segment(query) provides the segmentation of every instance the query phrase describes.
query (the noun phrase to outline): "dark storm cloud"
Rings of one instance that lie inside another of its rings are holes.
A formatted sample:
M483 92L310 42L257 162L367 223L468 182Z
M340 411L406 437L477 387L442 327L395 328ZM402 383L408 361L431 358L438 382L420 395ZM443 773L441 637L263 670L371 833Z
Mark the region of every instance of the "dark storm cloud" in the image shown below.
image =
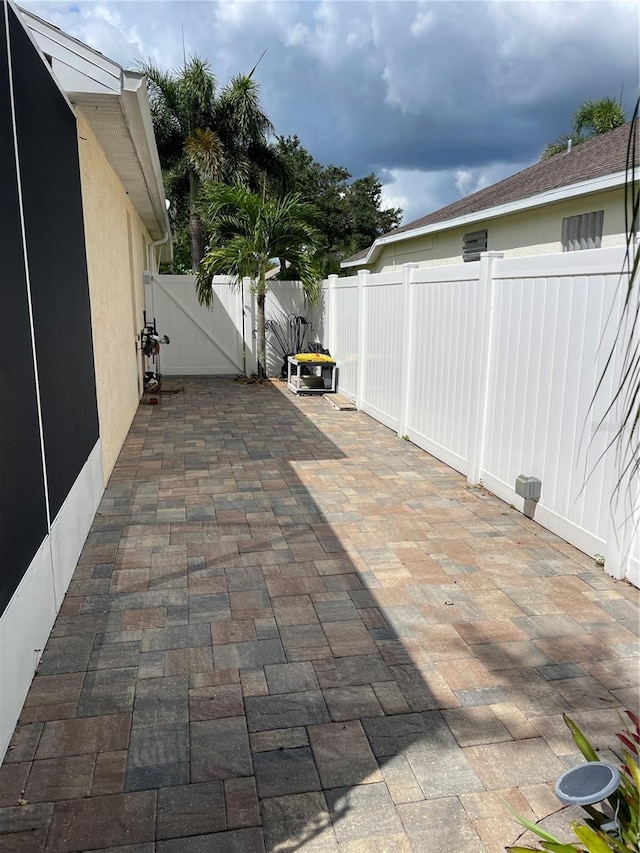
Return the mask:
M544 144L569 128L573 109L587 97L618 96L624 85L624 102L628 109L635 99L638 85L638 7L632 2L283 2L111 2L104 0L70 6L56 2L27 2L32 10L127 66L147 55L168 68L182 63L184 28L185 52L207 56L221 83L239 71L248 72L266 47L268 52L257 69L263 102L280 134L296 134L319 161L346 166L355 177L374 171L387 177L390 198L402 200L409 218L428 212L422 205L439 206L536 161Z

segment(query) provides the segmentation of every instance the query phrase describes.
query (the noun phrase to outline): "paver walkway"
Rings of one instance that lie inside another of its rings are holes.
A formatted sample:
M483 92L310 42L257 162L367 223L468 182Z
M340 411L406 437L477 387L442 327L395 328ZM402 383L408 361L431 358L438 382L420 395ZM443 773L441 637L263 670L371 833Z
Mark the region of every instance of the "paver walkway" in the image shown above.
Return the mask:
M229 379L172 380L183 392L164 396L161 406L140 408L109 485L23 710L20 726L0 772L0 852L101 850L116 853L252 853L264 851L493 853L519 835L501 800L535 820L559 808L548 784L578 757L560 715L569 710L608 756L621 706L637 705L637 590L609 578L588 558L481 489L468 489L463 477L359 412L336 412L321 398L298 399L279 388L238 385Z

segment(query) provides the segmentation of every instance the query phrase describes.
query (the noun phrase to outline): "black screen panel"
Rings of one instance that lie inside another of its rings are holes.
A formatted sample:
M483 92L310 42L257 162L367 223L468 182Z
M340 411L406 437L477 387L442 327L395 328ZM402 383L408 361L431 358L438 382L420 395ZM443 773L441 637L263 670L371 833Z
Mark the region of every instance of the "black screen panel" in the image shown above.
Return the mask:
M25 223L36 341L51 516L55 517L98 438L98 426L90 311L76 125L75 117L20 23L13 17L10 22L16 106L16 122L20 159Z
M11 114L4 8L0 6L0 185L0 256L2 263L0 270L0 414L0 615L6 606L47 532L46 508L27 294Z

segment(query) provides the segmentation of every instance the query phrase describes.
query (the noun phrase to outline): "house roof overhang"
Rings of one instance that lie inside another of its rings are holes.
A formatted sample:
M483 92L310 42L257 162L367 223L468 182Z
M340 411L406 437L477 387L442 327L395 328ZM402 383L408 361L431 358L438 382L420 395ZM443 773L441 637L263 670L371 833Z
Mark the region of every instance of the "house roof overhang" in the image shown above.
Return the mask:
M124 69L117 63L24 9L20 9L24 21L37 45L46 58L59 85L71 103L81 109L120 180L126 192L153 240L161 240L171 233L159 158L155 140L149 100L144 75Z
M341 262L341 268L361 267L376 260L383 248L387 245L461 227L482 223L492 219L548 205L557 202L615 188L625 186L626 171L621 171L553 189L503 204L490 207L461 216L378 238L369 248L366 254L359 258Z

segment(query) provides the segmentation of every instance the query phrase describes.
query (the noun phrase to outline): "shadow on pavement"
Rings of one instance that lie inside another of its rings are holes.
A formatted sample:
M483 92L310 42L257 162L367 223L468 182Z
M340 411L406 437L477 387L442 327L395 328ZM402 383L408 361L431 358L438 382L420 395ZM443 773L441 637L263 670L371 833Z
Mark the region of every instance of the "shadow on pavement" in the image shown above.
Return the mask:
M501 799L535 821L559 807L547 785L578 757L560 714L571 712L605 752L614 745L617 709L632 699L635 603L629 589L606 578L588 559L485 492L468 489L461 476L360 413L336 412L321 398L298 399L272 386L246 386L224 378L174 379L160 406L140 408L109 484L23 712L20 729L5 762L0 844L31 841L33 850L64 851L121 848L136 853L292 851L439 850L457 853L499 850L518 836Z

